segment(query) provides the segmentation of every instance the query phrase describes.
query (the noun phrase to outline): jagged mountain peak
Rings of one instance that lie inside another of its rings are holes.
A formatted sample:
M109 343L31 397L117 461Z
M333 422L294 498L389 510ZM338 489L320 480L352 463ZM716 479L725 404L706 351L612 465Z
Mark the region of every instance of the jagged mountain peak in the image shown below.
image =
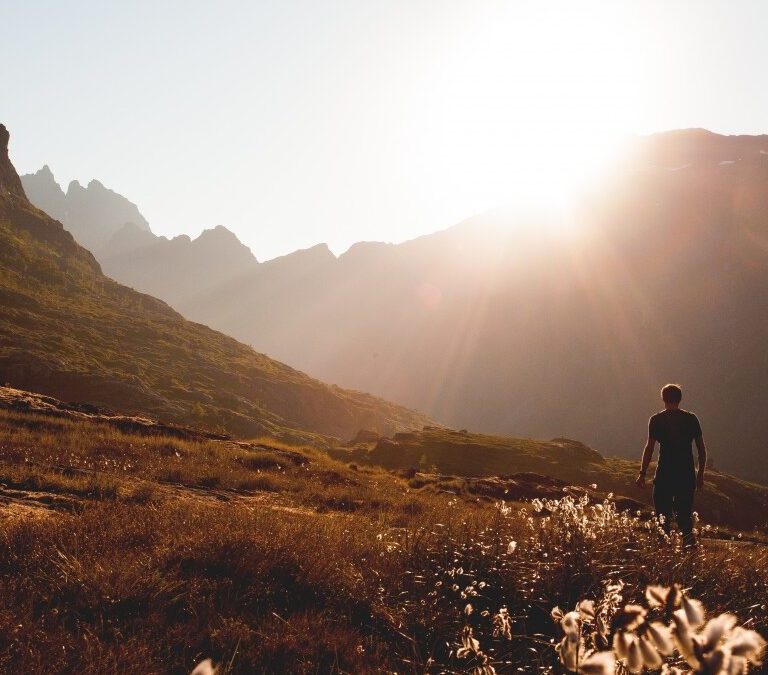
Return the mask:
M75 237L79 243L92 251L98 251L127 223L132 223L144 231L151 232L149 224L134 203L118 193L106 187L101 181L94 179L90 180L85 187L77 180L72 180L64 192L56 181L48 164L34 174L27 174L21 177L21 182L31 202L62 223Z
M225 252L232 256L236 256L246 261L251 261L255 264L257 261L250 248L243 244L234 232L222 225L218 225L213 228L203 230L201 233L192 243L196 248L203 248L209 251L215 251L221 253Z
M237 236L230 230L223 225L216 225L216 227L204 229L195 241L206 240L232 240L241 243Z
M43 177L55 182L55 178L53 173L48 164L44 164L42 168L37 171L34 175L41 177Z

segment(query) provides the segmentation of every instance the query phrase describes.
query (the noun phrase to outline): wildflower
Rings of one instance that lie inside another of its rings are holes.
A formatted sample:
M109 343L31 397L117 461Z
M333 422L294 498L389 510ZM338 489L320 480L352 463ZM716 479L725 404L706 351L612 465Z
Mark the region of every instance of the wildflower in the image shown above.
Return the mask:
M691 599L686 596L682 596L682 606L686 616L687 620L691 627L696 628L700 627L704 622L704 612L702 603L700 601Z
M737 623L737 618L733 615L728 613L724 613L707 622L702 635L703 639L702 650L705 652L709 652L719 645L724 636L730 632Z
M494 627L493 632L493 637L496 638L503 637L509 640L512 640L511 621L508 611L506 607L502 607L493 618L493 623Z
M638 672L642 670L643 666L643 660L638 638L634 637L629 643L629 646L627 652L626 661L627 667L630 672Z
M560 625L567 638L572 640L578 640L581 634L581 629L582 621L580 613L576 611L565 613L560 621Z
M627 658L629 651L629 645L632 639L630 634L624 631L619 631L614 634L613 643L613 651L618 658L623 660Z
M218 669L214 667L212 662L210 658L207 658L199 663L192 671L190 675L215 675Z
M616 662L613 654L607 650L600 652L596 652L587 657L579 666L579 672L585 675L613 675L615 671Z
M639 626L644 620L647 611L641 606L633 604L627 604L614 618L613 623L615 628L622 630L633 630Z
M727 640L726 644L729 649L732 656L745 659L750 663L757 665L762 664L762 657L766 648L766 642L757 632L740 627L736 627L731 633Z
M674 644L672 640L670 628L659 622L649 622L646 628L646 637L652 642L655 647L661 654L666 656L671 654L674 649Z
M685 660L692 666L698 665L694 650L694 635L684 610L680 609L675 611L672 616L674 623L674 637L678 650Z
M649 638L645 636L638 638L637 642L641 659L644 666L648 668L655 669L661 667L663 660L658 650Z
M473 632L471 627L465 625L462 635L462 646L458 649L456 654L458 658L465 658L479 651L480 645L479 641L473 637Z
M566 669L573 672L577 670L579 662L584 660L584 645L583 641L579 636L566 634L562 641L558 644L556 648L561 662Z
M593 600L581 600L577 605L577 610L583 620L594 620L595 616L595 604Z

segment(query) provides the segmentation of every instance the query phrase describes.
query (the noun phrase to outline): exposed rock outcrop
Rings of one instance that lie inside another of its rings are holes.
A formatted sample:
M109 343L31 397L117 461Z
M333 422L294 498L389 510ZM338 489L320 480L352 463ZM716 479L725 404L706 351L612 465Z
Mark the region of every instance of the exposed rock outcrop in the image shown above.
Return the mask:
M11 195L26 200L26 196L20 179L12 165L9 158L9 141L10 135L5 125L0 124L0 196L4 195L7 196Z

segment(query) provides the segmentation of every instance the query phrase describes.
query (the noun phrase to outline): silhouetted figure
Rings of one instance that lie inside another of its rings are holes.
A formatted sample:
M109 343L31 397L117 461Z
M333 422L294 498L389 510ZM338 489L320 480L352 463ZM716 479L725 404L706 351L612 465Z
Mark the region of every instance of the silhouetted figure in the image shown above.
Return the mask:
M695 544L692 516L695 489L703 489L706 460L706 451L700 424L696 415L679 407L682 396L680 385L668 384L663 388L661 393L665 408L651 417L649 421L648 439L642 455L641 469L636 482L639 487L644 488L646 472L653 455L656 442L660 444L659 459L654 478L653 498L656 515L663 517L663 528L669 535L673 513L687 546ZM695 471L692 451L694 441L698 451L698 475Z

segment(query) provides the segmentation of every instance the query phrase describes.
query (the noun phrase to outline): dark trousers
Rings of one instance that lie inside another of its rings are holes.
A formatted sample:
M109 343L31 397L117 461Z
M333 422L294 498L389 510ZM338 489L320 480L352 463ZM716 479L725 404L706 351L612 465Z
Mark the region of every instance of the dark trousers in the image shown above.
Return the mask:
M658 482L654 483L653 497L656 516L664 516L663 528L668 535L670 532L672 518L674 514L680 533L687 539L691 539L693 530L692 514L695 485L687 483Z

